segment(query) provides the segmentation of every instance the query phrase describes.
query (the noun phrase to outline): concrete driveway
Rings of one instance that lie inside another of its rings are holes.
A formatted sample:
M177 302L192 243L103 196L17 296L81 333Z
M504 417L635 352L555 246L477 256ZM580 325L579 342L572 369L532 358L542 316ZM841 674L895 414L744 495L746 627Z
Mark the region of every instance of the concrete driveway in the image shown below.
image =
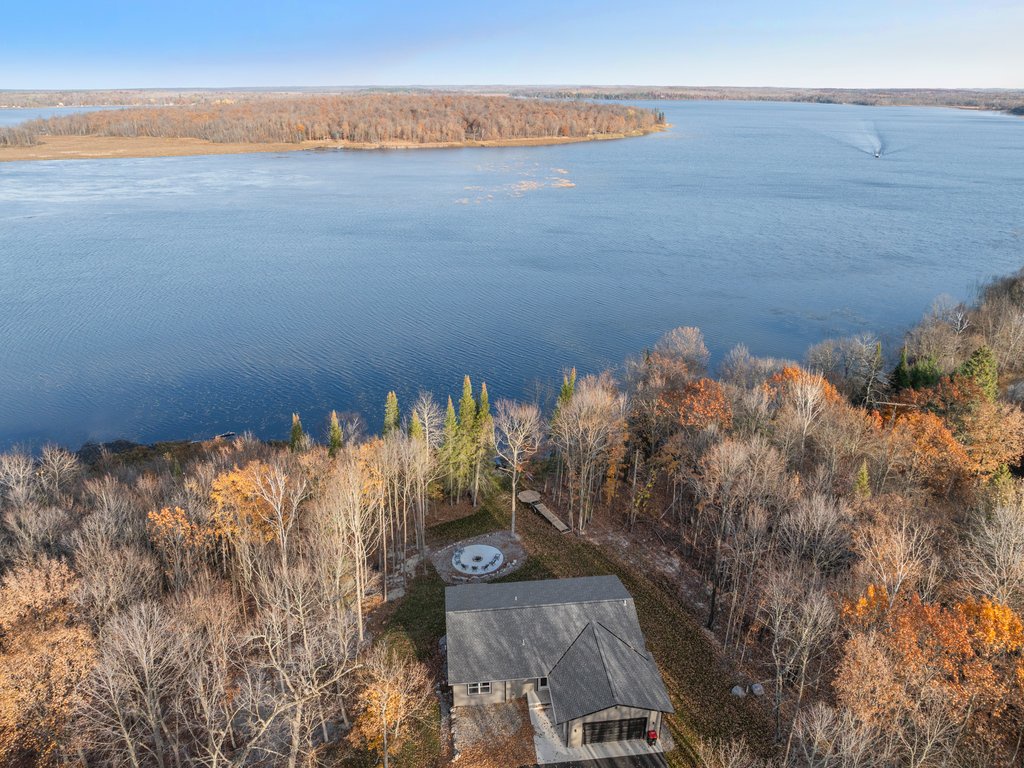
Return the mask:
M582 761L576 761L538 766L533 768L667 768L667 763L663 755L659 753L648 753L648 754L625 756Z

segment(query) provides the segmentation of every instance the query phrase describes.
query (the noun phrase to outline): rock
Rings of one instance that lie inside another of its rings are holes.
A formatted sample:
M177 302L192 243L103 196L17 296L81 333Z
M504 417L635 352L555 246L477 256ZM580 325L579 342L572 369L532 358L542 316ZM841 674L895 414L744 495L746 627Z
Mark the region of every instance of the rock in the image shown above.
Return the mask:
M763 696L765 692L762 684L758 683L754 683L750 689L751 693L756 696L759 697Z
M741 698L746 697L746 692L743 686L737 685L731 689L731 693L734 697Z

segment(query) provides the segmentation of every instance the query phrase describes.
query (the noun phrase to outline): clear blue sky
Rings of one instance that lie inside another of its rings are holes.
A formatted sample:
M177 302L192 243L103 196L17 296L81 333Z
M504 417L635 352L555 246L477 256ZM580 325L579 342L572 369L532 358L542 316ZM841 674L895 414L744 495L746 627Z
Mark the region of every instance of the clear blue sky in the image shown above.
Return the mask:
M746 85L866 87L1024 87L1024 0L925 1L911 0L810 1L648 0L554 0L493 3L482 0L320 2L193 0L52 0L33 2L10 1L0 13L0 89L297 85L499 84L565 84Z

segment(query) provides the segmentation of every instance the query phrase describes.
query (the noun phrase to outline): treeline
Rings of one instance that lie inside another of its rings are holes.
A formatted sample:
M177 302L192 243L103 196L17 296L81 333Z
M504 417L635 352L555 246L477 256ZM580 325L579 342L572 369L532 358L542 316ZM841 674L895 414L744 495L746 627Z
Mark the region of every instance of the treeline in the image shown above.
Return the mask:
M0 127L0 147L29 146L34 146L37 142L37 137L35 131L18 126L12 127Z
M419 144L561 137L575 138L653 130L663 118L651 110L577 101L557 101L463 94L419 94L363 93L349 95L311 96L251 99L176 107L160 107L86 112L27 122L18 128L22 134L49 135L194 138L217 142L296 143L309 140L378 144L393 142ZM19 137L10 133L6 141L13 144Z
M514 88L513 94L563 99L653 100L708 100L781 101L888 106L939 106L999 110L1024 109L1024 89L866 89L742 87L687 87L683 86L647 87L596 87L543 88Z
M254 100L316 94L338 94L358 92L386 92L401 93L437 91L442 89L408 88L306 87L284 88L251 88L134 89L76 90L0 90L0 109L15 108L82 107L105 106L142 106L191 105L227 101Z
M695 328L674 329L615 375L565 376L550 404L497 399L466 378L458 400L385 398L381 434L366 434L359 419L330 414L320 435L294 414L288 444L269 444L247 437L151 452L131 461L108 455L87 466L62 448L48 447L35 457L14 451L0 456L0 761L6 765L298 765L369 758L403 749L429 715L430 684L441 682L384 623L382 606L424 563L427 528L443 504L476 504L499 493L515 528L515 495L524 473L549 493L578 536L611 529L633 555L659 541L704 591L693 606L740 667L767 689L776 747L772 756L752 756L741 741L700 745L704 767L778 765L786 768L1019 765L1024 724L1024 482L1024 411L1008 396L1022 371L1019 343L1024 335L1024 272L984 286L972 306L942 302L891 352L867 335L815 344L803 364L731 350L713 378L702 334Z
M128 106L190 104L226 98L232 98L236 92L204 89L187 90L140 89L113 89L109 90L52 90L36 91L0 90L0 109L11 108L89 107L96 106Z

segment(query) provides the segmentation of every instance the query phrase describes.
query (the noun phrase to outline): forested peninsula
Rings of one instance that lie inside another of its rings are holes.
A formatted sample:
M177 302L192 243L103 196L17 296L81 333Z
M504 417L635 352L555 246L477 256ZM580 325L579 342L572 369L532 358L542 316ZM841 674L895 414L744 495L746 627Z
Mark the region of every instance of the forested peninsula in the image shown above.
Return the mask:
M392 391L370 429L341 413L293 415L288 441L264 442L247 435L79 456L59 447L0 453L0 764L13 766L218 765L324 765L371 766L389 754L395 765L440 768L451 760L441 636L445 631L441 553L481 535L515 536L522 565L508 580L615 574L628 586L676 712L665 719L679 749L665 755L669 766L772 768L935 766L1019 767L1024 729L1024 410L1024 277L1022 273L984 285L972 305L941 301L891 350L870 334L822 341L798 361L755 357L740 345L713 372L700 330L677 327L615 371L578 377L569 369L548 399L513 401L466 376L459 396L401 402ZM494 768L533 763L532 738L523 712L496 738L462 752L459 765ZM572 530L566 535L514 501L523 487L537 490Z
M84 112L31 121L0 131L0 160L48 159L79 156L145 156L340 147L361 149L478 146L559 143L641 135L664 127L664 116L658 111L622 105L462 93L354 93L326 95L311 94L227 96L195 103Z

